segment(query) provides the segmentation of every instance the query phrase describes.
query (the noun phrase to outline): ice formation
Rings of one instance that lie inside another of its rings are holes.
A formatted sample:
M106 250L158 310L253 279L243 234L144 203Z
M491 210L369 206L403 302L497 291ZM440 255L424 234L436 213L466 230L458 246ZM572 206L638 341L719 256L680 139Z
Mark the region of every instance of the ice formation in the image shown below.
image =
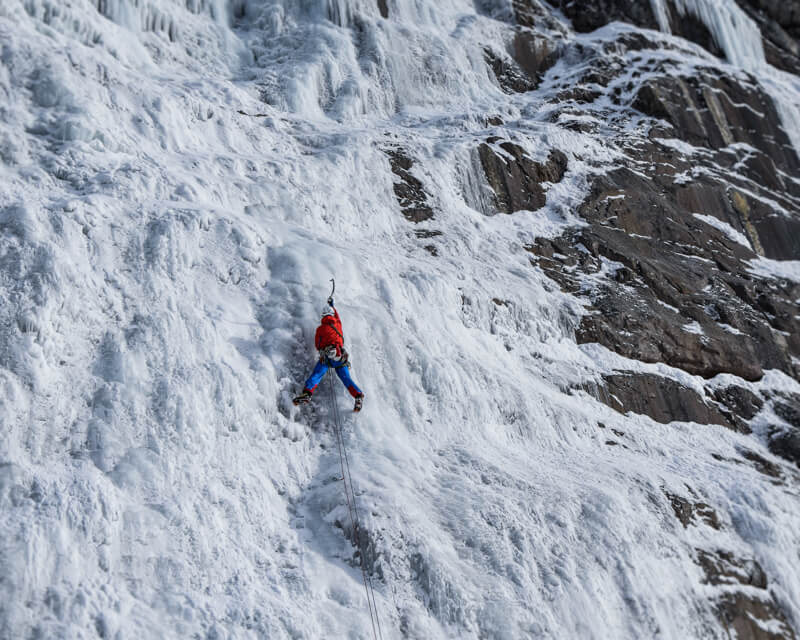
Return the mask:
M370 623L348 527L324 393L310 409L298 412L289 401L315 358L310 339L332 274L356 375L368 394L364 413L345 422L355 485L380 580L377 603L388 638L699 637L714 618L710 606L697 610L707 588L688 554L703 534L663 515L670 507L665 493L703 486L703 499L721 506L730 547L756 556L771 578L771 591L800 624L800 575L782 551L800 547L800 516L795 497L749 468L711 460L709 450L728 460L753 440L721 427L657 423L643 416L619 414L581 390L619 366L658 372L700 389L698 378L660 364L642 365L572 338L584 309L531 265L524 246L572 225L589 175L618 157L603 137L549 121L546 89L508 96L489 72L483 47L510 39L509 27L478 11L470 0L344 1L3 0L0 4L0 356L0 637L368 638ZM474 207L487 187L475 179L475 148L500 130L538 160L549 145L569 153L570 172L549 188L546 208L510 216L488 216ZM438 211L431 223L412 229L400 213L387 151L400 146L418 161L411 171ZM711 21L732 61L751 69L760 51L727 3L686 3ZM774 373L770 383L798 391L797 382Z

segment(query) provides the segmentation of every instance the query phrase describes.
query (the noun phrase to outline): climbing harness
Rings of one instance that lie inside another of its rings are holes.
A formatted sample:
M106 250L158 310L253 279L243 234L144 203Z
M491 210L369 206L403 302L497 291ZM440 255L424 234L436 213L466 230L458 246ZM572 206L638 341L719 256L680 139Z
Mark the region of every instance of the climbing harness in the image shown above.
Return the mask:
M372 625L374 640L383 640L376 603L372 579L366 568L366 550L360 541L360 522L350 470L349 460L343 438L338 407L336 400L333 380L333 376L328 376L330 396L331 409L334 420L334 429L339 453L341 470L354 541L359 551L361 569Z

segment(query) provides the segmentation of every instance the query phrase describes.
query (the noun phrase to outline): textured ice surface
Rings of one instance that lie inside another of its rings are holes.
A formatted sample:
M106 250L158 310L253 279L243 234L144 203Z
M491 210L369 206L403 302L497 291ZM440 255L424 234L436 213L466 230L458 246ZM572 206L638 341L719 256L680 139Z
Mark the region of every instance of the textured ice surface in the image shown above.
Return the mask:
M311 406L298 410L290 402L313 362L313 330L332 275L356 378L368 394L363 413L344 424L358 501L376 559L378 606L387 638L700 637L717 623L692 554L704 530L681 527L663 492L694 490L720 513L732 548L755 556L770 577L772 592L799 624L800 575L786 558L800 547L800 514L795 496L750 468L726 462L747 446L774 460L756 440L713 426L655 424L647 418L617 414L578 389L611 368L651 369L702 390L702 381L662 365L639 365L595 347L577 347L572 336L582 310L530 264L523 247L539 236L560 233L584 195L587 173L616 157L602 136L570 131L550 122L542 91L509 97L500 91L483 60L483 44L509 37L508 29L461 1L391 3L391 21L371 2L222 2L4 0L0 5L0 597L0 637L369 637L370 623L352 546L324 388ZM539 212L489 217L466 204L466 183L480 190L473 150L488 136L508 136L538 159L555 147L569 154L570 170ZM415 174L435 203L433 257L400 213L385 149L399 144L416 160ZM605 445L613 428L624 447ZM486 115L500 115L505 125L488 125ZM343 410L350 398L337 386Z

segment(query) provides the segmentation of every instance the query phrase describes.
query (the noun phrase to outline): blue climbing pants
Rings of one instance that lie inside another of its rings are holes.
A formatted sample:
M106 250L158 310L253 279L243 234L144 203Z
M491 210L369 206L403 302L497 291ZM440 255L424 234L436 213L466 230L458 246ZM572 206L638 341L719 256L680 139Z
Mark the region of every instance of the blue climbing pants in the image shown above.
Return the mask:
M359 397L364 394L352 379L349 372L349 368L345 365L338 365L326 359L317 363L313 371L303 387L312 394L330 367L333 367L338 376L353 397Z

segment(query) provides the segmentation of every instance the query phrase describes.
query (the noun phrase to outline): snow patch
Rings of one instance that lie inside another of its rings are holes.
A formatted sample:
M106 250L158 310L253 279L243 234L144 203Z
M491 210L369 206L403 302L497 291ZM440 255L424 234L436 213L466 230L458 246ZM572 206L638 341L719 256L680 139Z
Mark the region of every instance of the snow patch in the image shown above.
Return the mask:
M654 141L663 146L674 149L687 156L698 154L708 155L708 150L698 147L696 147L682 140L674 138L654 138Z
M720 322L716 323L724 330L735 335L743 335L745 334L733 326L723 323L718 323Z
M697 321L693 321L685 325L681 328L686 332L698 335L705 335L701 325Z
M800 261L794 260L779 261L770 259L763 257L759 257L749 261L750 268L749 271L755 275L763 277L770 277L778 279L784 279L796 282L800 282Z
M709 215L694 213L693 216L711 226L721 231L735 242L751 250L752 248L750 241L745 235L738 231L729 224L713 216Z

